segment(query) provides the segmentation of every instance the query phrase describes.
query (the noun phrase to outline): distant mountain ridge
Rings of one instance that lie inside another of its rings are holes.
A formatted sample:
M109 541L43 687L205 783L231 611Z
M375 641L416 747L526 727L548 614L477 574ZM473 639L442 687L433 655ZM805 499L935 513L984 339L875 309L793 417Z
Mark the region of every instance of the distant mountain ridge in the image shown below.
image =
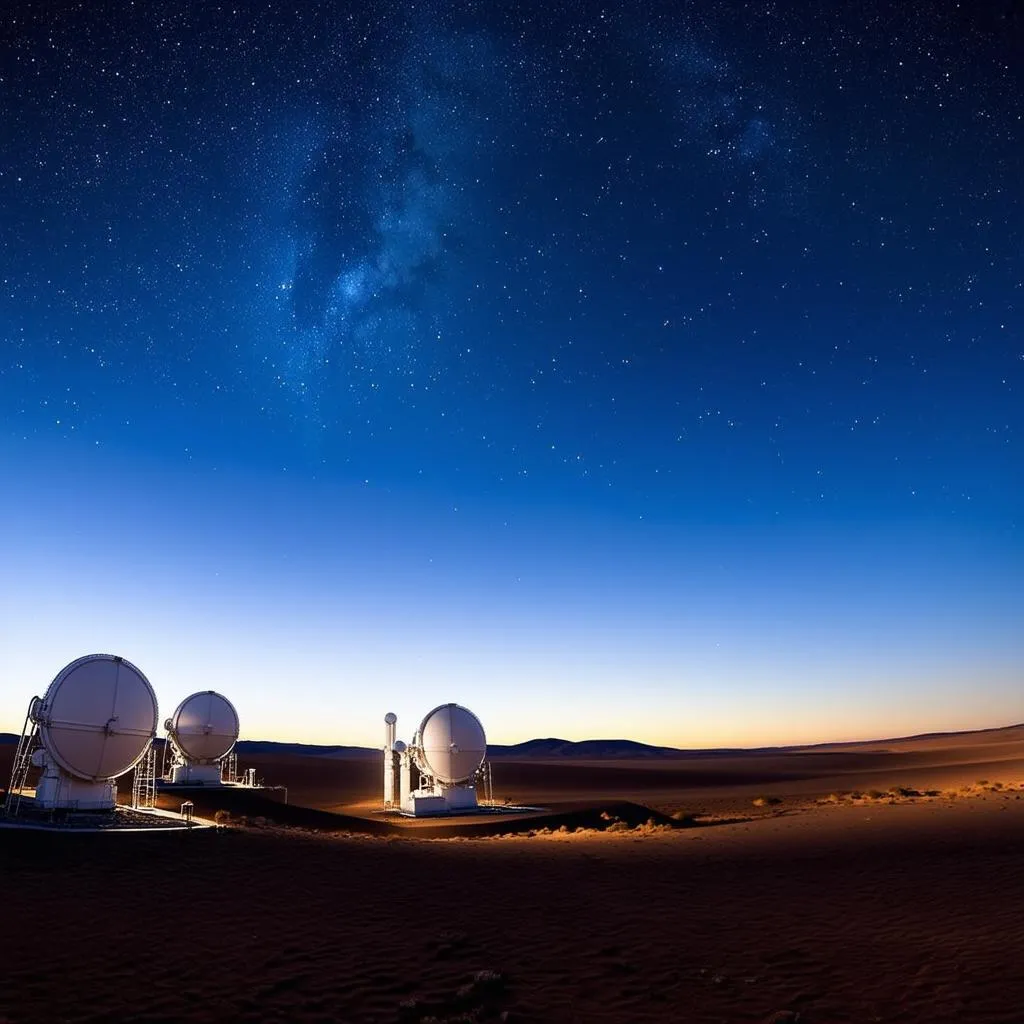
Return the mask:
M235 746L239 754L267 754L294 755L343 759L361 759L381 756L381 748L340 745L323 745L255 740L239 740Z
M655 746L623 739L573 741L557 738L539 738L512 745L487 744L488 757L512 759L570 758L583 760L618 759L664 759L686 757L705 752ZM264 754L313 756L334 759L362 759L380 756L381 748L334 745L320 745L266 741L238 741L237 748L239 754L259 755Z
M340 745L325 745L256 740L239 740L235 746L239 754L272 754L359 759L369 757L379 757L381 753L380 748L375 748ZM0 733L0 745L9 744L17 744L20 738L19 734L7 733ZM164 737L158 737L154 741L155 747L162 748L165 742Z
M958 736L981 735L1021 728L1020 722L1012 725L984 729L926 733L875 740L845 741L827 741L819 743L755 747L683 748L652 745L626 739L598 739L574 741L553 737L532 739L514 745L487 744L488 757L505 759L648 760L663 760L779 753L812 752L831 747L851 747ZM238 741L239 753L261 753L298 754L342 759L380 757L380 747L333 746L267 741Z
M685 749L652 745L625 739L598 739L574 741L553 737L532 739L513 745L488 744L488 756L496 759L581 760L662 760L819 751L823 748L852 747L959 736L980 735L1024 728L1021 723L986 729L928 733L877 740L852 741L751 748L705 748ZM287 755L339 759L362 760L381 757L381 747L310 744L261 740L240 740L235 747L240 755ZM0 733L0 745L17 743L20 735L11 733ZM162 747L164 739L159 737L154 743Z
M656 746L624 739L601 739L574 741L557 738L538 738L512 745L488 744L488 756L494 757L514 758L518 757L537 758L620 759L666 759L687 756L690 752L675 748Z
M517 758L633 759L664 759L686 757L708 753L720 753L724 751L688 751L674 748L654 746L636 741L618 739L573 741L556 738L537 738L513 745L487 744L488 756L498 758ZM343 745L326 745L260 740L239 740L235 746L239 755L275 755L317 757L336 759L358 759L375 758L381 756L381 748ZM0 733L0 743L16 744L19 738L17 734ZM156 746L162 746L164 741L162 737L155 740Z

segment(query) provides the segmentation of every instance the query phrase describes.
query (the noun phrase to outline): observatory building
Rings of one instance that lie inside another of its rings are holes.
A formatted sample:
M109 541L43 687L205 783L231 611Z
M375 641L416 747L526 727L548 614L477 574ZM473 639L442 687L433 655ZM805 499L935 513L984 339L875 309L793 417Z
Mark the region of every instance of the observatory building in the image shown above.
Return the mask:
M227 698L213 691L202 691L186 697L165 724L167 733L161 783L181 786L216 786L236 783L237 763L234 750L239 733L239 720L235 708Z
M435 815L470 813L478 809L478 788L486 789L489 800L490 775L486 757L486 737L481 723L471 711L454 702L436 707L425 716L409 745L395 738L397 718L392 712L385 715L384 778L384 808L417 817Z
M92 654L70 663L55 677L42 698L31 698L4 805L5 813L17 813L31 767L42 770L35 789L34 807L44 810L113 811L117 805L117 779L141 763L136 772L133 805L139 805L139 788L143 785L151 796L153 773L152 741L156 734L159 707L152 687L142 671L124 658L107 654Z

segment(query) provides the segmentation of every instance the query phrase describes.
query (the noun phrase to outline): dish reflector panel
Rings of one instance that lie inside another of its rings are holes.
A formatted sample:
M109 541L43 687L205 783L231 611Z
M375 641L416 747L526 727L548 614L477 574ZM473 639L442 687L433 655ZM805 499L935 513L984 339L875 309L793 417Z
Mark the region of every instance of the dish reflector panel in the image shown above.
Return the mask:
M156 733L158 714L156 695L145 675L128 660L108 654L94 654L79 659L66 666L55 678L35 711L42 744L55 763L70 774L87 781L103 781L116 778L132 768L143 756Z
M481 765L486 754L486 737L481 723L470 710L453 703L437 707L425 716L419 731L422 764L421 768L443 784L455 784L468 781Z
M191 695L181 702L170 720L169 731L174 742L186 758L196 761L212 761L221 758L231 750L239 735L239 722L236 710L228 699L212 690Z

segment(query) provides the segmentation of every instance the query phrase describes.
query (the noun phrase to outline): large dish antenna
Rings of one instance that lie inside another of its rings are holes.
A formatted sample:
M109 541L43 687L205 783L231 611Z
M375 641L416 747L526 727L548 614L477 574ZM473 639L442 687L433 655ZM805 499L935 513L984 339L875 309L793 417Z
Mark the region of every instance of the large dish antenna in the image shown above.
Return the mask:
M52 681L41 702L33 702L31 716L38 726L40 741L54 763L68 774L89 782L103 782L119 777L137 764L143 757L156 733L158 718L157 698L147 678L136 666L122 657L106 654L95 654L80 658L66 666Z
M470 781L483 763L486 753L486 737L481 723L471 711L454 702L436 707L425 716L419 728L416 759L418 767L444 785L455 785Z
M178 706L171 718L165 724L169 736L186 760L194 762L207 762L216 761L225 756L231 751L239 735L239 720L235 708L227 698L213 691L204 691L187 696Z

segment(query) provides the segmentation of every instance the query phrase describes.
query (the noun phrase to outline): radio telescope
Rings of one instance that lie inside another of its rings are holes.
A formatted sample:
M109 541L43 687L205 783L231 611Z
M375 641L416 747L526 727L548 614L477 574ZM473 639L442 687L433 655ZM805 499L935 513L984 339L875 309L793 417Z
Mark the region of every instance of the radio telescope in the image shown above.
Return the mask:
M204 786L235 782L234 747L239 734L239 720L235 708L227 698L213 691L203 691L188 696L179 704L174 713L165 723L167 734L164 753L163 781L176 785Z
M454 703L437 706L425 716L410 745L395 739L396 716L390 712L385 718L386 729L384 755L384 809L396 809L405 814L419 816L472 812L478 808L477 789L481 785L489 787L489 773L486 759L486 737L479 719L466 708ZM418 775L418 784L413 788L413 771Z
M116 807L117 779L137 765L149 753L158 720L157 698L148 680L138 668L122 657L106 654L92 654L70 663L55 677L42 698L32 697L16 755L4 810L17 810L30 766L42 769L35 791L35 807L50 810L109 811Z

